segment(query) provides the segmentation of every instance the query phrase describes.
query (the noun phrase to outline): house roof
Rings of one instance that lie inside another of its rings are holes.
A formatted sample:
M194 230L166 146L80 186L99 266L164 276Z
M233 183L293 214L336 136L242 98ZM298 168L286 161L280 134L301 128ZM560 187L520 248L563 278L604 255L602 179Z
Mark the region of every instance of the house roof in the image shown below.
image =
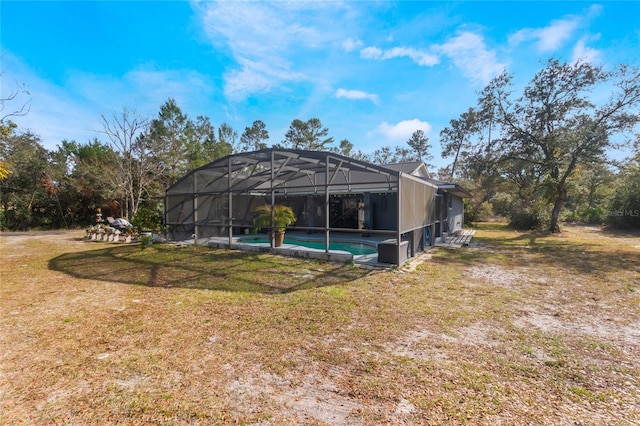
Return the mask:
M425 178L430 178L430 175L424 163L417 161L412 162L404 162L398 163L386 164L382 166L389 169L413 175L414 176Z
M418 161L414 162L406 162L382 165L383 167L409 174L419 177L433 184L439 188L452 194L464 198L468 198L472 197L472 193L471 193L459 184L442 181L431 178L424 163Z
M428 179L432 184L436 185L439 189L460 197L463 198L470 198L474 195L472 193L460 185L456 183L441 181L434 179Z

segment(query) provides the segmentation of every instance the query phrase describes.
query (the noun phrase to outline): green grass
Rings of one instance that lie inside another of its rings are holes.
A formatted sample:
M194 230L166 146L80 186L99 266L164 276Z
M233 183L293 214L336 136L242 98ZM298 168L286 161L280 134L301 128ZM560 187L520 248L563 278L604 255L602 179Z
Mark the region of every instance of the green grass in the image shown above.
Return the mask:
M560 235L515 232L500 224L479 224L475 240L481 247L456 250L434 250L421 263L388 270L366 270L359 267L196 247L150 246L82 242L73 232L58 240L48 235L21 238L0 234L2 311L0 424L98 423L155 424L351 424L465 424L580 423L631 424L640 420L640 345L636 335L640 321L639 237L570 226Z

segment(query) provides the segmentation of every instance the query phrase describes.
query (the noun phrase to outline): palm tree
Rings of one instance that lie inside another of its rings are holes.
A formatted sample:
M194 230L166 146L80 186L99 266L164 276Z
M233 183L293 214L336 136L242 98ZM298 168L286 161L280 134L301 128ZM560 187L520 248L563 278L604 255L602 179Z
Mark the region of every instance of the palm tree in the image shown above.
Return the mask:
M284 239L284 233L287 226L295 222L297 219L293 211L290 207L282 205L277 205L273 206L273 211L271 205L262 205L253 210L253 221L255 229L266 228L271 228L272 224L272 213L273 215L273 232L275 235L274 246L277 247L281 245Z

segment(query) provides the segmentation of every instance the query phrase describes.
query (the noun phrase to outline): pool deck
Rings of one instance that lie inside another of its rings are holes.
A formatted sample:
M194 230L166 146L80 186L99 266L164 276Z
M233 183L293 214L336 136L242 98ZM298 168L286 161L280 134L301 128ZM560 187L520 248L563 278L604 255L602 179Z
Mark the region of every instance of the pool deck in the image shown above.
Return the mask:
M353 254L347 251L339 250L331 250L327 252L323 249L316 249L294 244L286 243L277 248L271 248L269 243L243 243L243 239L250 240L256 237L256 234L234 236L230 247L228 237L215 237L198 239L197 244L220 249L234 249L252 252L281 254L288 256L346 263L351 261L360 265L375 267L387 267L392 265L378 262L378 253L362 255ZM389 235L381 234L371 234L365 237L358 233L346 233L332 232L330 238L332 243L344 243L367 244L377 247L378 243L393 238ZM476 231L464 230L448 237L446 242L437 241L435 247L455 249L468 246ZM321 233L308 234L303 232L287 231L286 235L293 239L304 241L325 242L325 235ZM197 243L192 239L181 242L190 245ZM257 235L266 237L265 233Z
M269 243L242 243L244 238L251 240L256 235L240 235L234 237L230 248L228 237L215 237L198 239L197 244L222 249L237 249L255 252L268 252L304 258L309 258L340 262L347 262L352 261L358 264L374 266L389 266L385 264L379 264L377 260L378 254L355 255L349 252L340 250L331 250L327 253L324 249L314 249L299 245L286 243L277 248L271 248ZM389 239L389 235L370 235L366 237L353 233L343 233L331 232L331 243L345 243L368 244L375 248L379 242ZM325 235L320 233L310 234L298 232L287 231L286 235L295 239L306 241L325 242ZM195 240L185 240L184 244L194 244Z

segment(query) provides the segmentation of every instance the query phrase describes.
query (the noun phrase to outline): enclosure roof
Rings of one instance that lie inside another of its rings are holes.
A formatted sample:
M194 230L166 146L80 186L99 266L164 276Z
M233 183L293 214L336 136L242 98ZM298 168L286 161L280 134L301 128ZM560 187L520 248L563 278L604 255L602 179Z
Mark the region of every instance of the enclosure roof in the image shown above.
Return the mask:
M388 167L376 165L330 152L287 149L270 148L258 151L234 154L217 160L195 170L186 175L166 191L167 195L194 193L222 193L227 192L253 194L265 194L271 191L288 194L305 194L318 192L329 186L332 193L341 192L372 191L396 191L402 172Z

